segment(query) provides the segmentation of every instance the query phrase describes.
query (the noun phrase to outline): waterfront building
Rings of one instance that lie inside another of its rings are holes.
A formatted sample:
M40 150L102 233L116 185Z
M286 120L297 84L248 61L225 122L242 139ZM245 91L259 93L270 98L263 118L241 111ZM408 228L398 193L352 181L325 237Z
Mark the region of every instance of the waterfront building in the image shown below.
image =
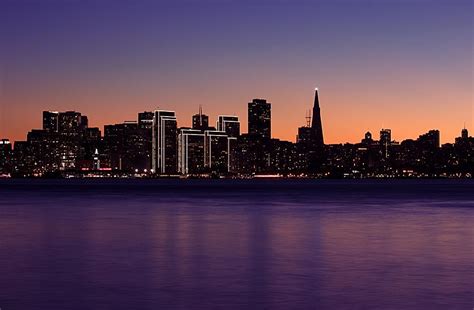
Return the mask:
M220 115L218 117L217 126L217 130L220 131L224 132L230 137L238 138L236 137L240 136L240 122L238 117L236 116Z
M185 175L196 175L201 174L205 172L205 137L204 133L200 130L187 128L182 128L179 130L178 141L178 172Z
M176 116L174 111L156 110L154 113L152 135L152 171L157 174L172 175L177 174L178 163L177 140L177 123Z

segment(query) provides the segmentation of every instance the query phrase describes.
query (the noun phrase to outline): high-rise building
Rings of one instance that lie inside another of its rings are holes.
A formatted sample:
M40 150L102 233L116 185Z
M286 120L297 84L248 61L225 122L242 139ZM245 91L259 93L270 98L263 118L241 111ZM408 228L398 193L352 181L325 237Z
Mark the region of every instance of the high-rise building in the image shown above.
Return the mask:
M84 130L88 128L88 117L84 115L81 115L80 123L80 127L83 131Z
M15 141L14 145L13 154L13 171L16 176L26 177L27 176L33 176L34 172L35 159L31 149L30 143L26 141Z
M297 149L301 156L301 160L298 164L302 170L308 173L313 174L317 173L320 169L324 161L324 143L322 125L320 107L318 90L316 87L314 98L312 113L312 118L310 113L307 117L307 126L298 128L297 144L298 143Z
M426 133L421 135L420 135L417 141L419 146L424 149L435 149L440 147L440 134L439 130L431 130Z
M389 155L389 148L392 144L391 129L381 129L379 143L382 148L382 153L385 158L387 158Z
M80 132L83 127L81 126L81 122L86 120L82 118L81 113L73 111L63 112L59 113L58 122L58 130L61 135L74 136L79 136Z
M153 125L153 117L154 113L150 111L146 111L144 112L138 113L138 122L139 128L144 129L149 129L151 134L151 130Z
M458 145L463 145L463 147L465 147L469 148L472 143L474 140L474 138L470 137L469 138L469 133L467 128L466 130L465 126L461 131L461 136L456 138L455 139L455 144Z
M219 117L218 115L217 130L220 131L225 132L229 137L233 137L235 138L239 136L240 134L240 122L238 117L236 116L232 116L220 115Z
M229 139L226 133L221 131L207 130L204 132L205 136L205 165L207 169L214 173L227 173L229 170Z
M312 113L312 118L311 114L307 115L307 125L299 128L298 130L297 141L299 143L305 144L313 151L323 150L324 144L322 125L320 107L319 101L318 88L316 88L315 93L313 106Z
M85 130L84 137L86 140L90 140L99 141L101 138L101 132L99 128L97 127L89 127Z
M310 127L304 126L298 128L298 133L296 139L297 143L300 144L308 145L311 143L312 137L312 128Z
M228 137L228 172L232 173L236 173L237 171L238 164L237 163L236 151L238 144L238 138L236 137Z
M253 99L252 102L248 103L248 131L249 135L259 138L270 139L271 137L271 104L263 99Z
M209 129L209 116L202 113L202 108L200 105L199 109L199 113L192 116L192 129L200 130L204 131Z
M152 148L152 134L153 122L154 112L148 111L144 111L146 112L139 113L138 116L138 125L145 142L148 156L146 168L148 172L150 170L152 166L151 162Z
M12 146L9 140L7 139L3 139L1 140L0 141L0 175L3 174L11 173L12 163Z
M104 147L103 152L109 162L103 164L108 164L113 169L132 172L135 171L143 171L149 169L150 148L149 149L145 138L137 122L133 121L128 121L121 124L107 125L104 128Z
M392 142L391 133L391 129L381 129L380 134L380 138L379 142L381 146L390 146Z
M57 132L58 130L59 112L53 111L43 111L43 130L46 130L52 132Z
M86 170L95 169L94 166L95 150L103 150L103 142L100 129L97 127L88 127L83 130L82 137L79 142L80 148L80 152L79 152L77 169Z
M205 135L201 130L185 128L181 128L179 132L178 139L178 172L187 175L200 174L204 172L205 166L204 160L205 154L204 148L205 140Z
M177 121L174 111L155 110L153 121L152 158L152 169L154 173L161 174L166 174L168 175L177 173L178 156L177 147Z
M323 133L321 117L320 108L318 89L317 87L315 90L314 105L313 104L312 122L311 127L312 129L314 138L314 142L317 147L322 148L324 145Z
M34 158L35 167L38 173L43 173L56 171L60 168L64 170L75 168L75 165L77 157L77 148L72 148L68 149L65 147L61 148L62 144L57 134L46 130L32 129L27 135L27 143L28 141L30 151Z

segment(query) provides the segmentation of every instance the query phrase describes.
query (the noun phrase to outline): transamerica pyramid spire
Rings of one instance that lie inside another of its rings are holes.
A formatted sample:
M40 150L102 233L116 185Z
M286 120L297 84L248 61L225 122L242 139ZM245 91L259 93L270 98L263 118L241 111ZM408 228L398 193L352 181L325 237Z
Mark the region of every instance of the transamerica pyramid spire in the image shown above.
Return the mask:
M312 123L311 127L312 127L314 143L318 146L323 146L324 144L323 134L322 127L321 117L319 101L318 88L315 88L315 93L313 110L312 117Z

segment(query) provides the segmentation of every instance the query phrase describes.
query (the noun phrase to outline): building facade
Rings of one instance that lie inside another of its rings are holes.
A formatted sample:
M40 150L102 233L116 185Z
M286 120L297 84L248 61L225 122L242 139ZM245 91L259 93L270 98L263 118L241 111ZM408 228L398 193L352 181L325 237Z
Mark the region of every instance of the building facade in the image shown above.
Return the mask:
M174 111L157 110L154 112L152 136L152 171L157 174L170 175L176 174L178 169L177 134L177 123L176 116Z
M254 136L258 138L269 139L271 138L271 104L264 99L253 99L252 102L248 103L248 135Z
M219 115L218 117L217 126L217 130L223 132L225 132L229 137L233 137L236 138L241 135L240 134L240 122L238 117L237 116L233 116Z
M201 174L205 172L205 137L204 133L200 130L193 129L187 128L181 128L179 132L178 139L178 173L186 175L197 175Z

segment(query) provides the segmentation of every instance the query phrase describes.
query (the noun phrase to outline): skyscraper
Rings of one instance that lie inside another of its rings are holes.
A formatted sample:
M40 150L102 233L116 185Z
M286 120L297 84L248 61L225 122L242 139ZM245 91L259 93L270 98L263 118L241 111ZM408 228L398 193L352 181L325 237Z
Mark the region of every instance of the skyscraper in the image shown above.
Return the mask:
M59 113L54 111L43 111L43 130L46 130L52 132L57 132L58 130L58 123Z
M138 113L138 122L139 128L144 129L151 130L153 123L153 118L154 114L155 113L146 111L144 112Z
M382 153L385 158L387 158L389 155L389 147L391 146L392 142L391 133L391 129L381 129L380 134L380 138L379 143L382 148Z
M271 104L264 99L253 99L252 102L248 103L248 129L249 135L259 138L270 139L271 137Z
M12 160L12 146L9 140L7 139L1 139L0 142L0 175L2 174L6 174L11 172Z
M391 136L391 129L381 129L380 134L380 139L379 141L380 145L384 147L392 145L391 144L392 139Z
M208 129L209 127L209 116L206 115L202 113L202 108L203 107L199 106L199 113L192 116L192 129L202 130L203 131Z
M229 149L230 145L228 135L224 132L211 130L207 130L205 133L205 165L211 172L218 173L227 173L229 170Z
M178 172L186 175L191 174L199 174L204 172L204 166L205 168L204 159L205 154L204 145L204 134L201 130L185 128L181 128L178 138Z
M439 130L431 130L426 133L421 135L420 135L417 141L420 147L424 149L435 149L440 147L440 134Z
M143 134L143 130L139 126L137 122L133 121L126 121L125 123L104 126L104 135L103 144L104 148L103 152L111 169L133 172L137 170L142 171L149 168L149 157L150 149L147 143L146 138Z
M152 150L152 168L155 174L176 174L177 172L178 157L177 146L177 123L175 113L174 111L155 110L154 114L152 135L153 133Z
M146 167L147 171L149 171L150 170L152 166L151 161L152 161L151 157L152 151L152 134L153 122L154 112L149 111L145 111L138 114L138 122L139 128L144 139L146 150L147 148L147 160Z
M67 111L59 113L58 122L58 130L62 135L69 136L79 136L82 128L81 123L83 120L81 113L73 111Z
M316 146L322 148L324 145L321 116L320 109L318 90L316 87L315 92L314 103L313 107L312 120L311 128L312 128L314 142Z
M230 137L238 137L240 134L240 122L237 116L232 116L220 115L219 117L218 115L217 130L220 131L224 132Z
M80 126L81 129L84 130L87 128L88 128L88 117L84 115L81 115Z
M320 108L318 88L316 88L314 98L312 113L312 117L307 115L307 126L299 128L297 137L298 149L304 154L303 158L304 158L302 165L303 169L310 174L315 174L319 172L324 160L324 155L325 151Z

